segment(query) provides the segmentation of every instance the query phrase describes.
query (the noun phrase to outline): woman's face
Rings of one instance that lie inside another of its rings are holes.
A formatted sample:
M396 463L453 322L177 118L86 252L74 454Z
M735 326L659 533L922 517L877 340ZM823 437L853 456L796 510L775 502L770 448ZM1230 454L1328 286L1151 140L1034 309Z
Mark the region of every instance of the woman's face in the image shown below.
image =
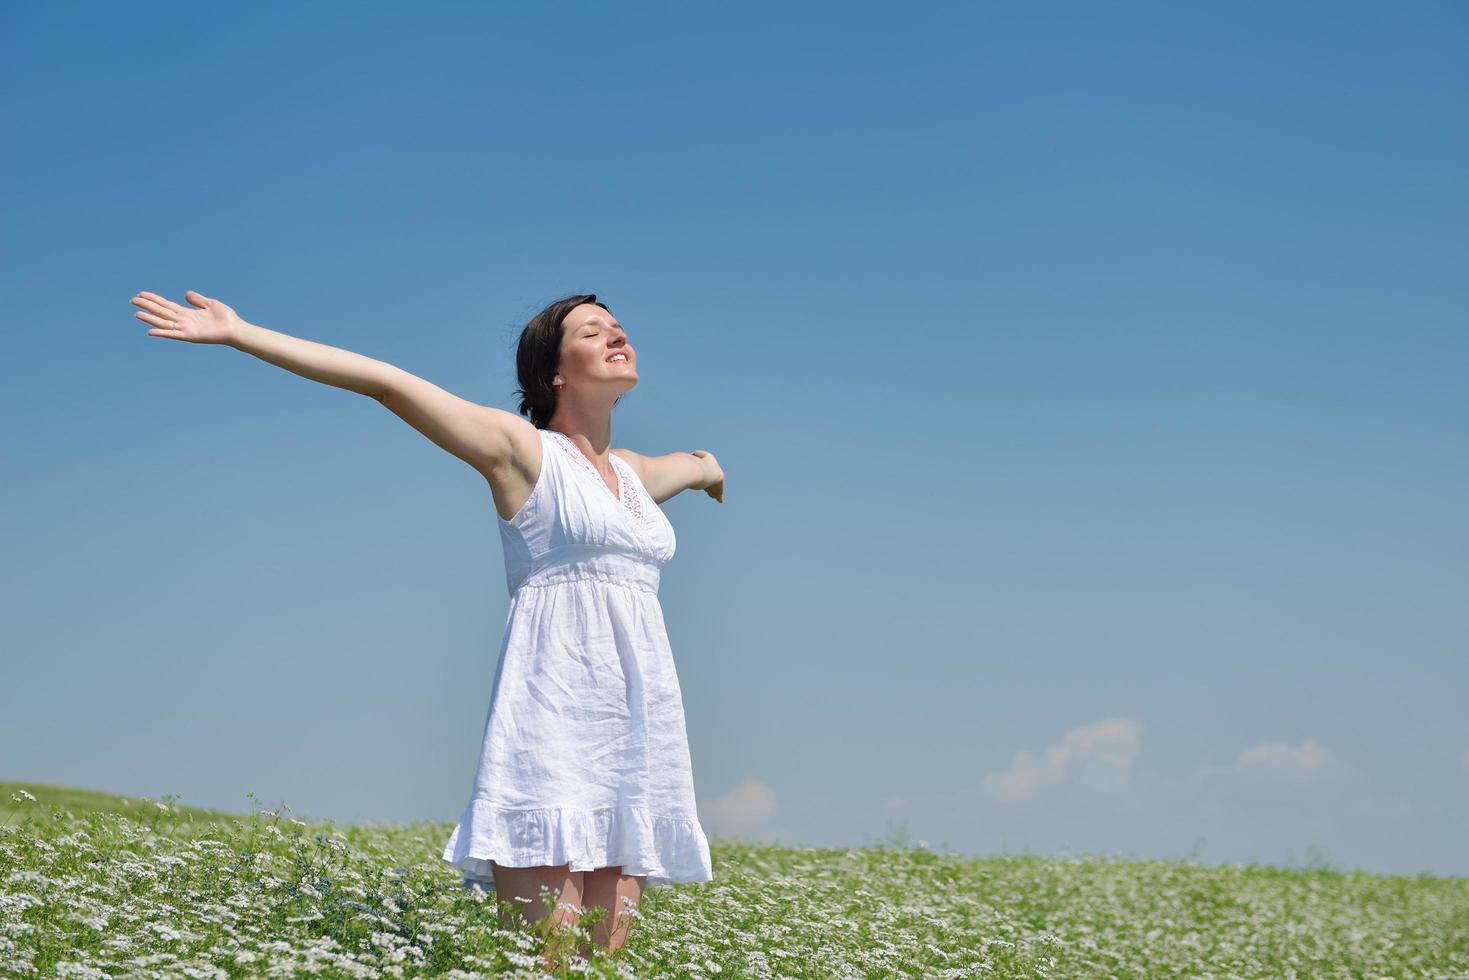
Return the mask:
M628 342L626 333L610 312L594 304L581 304L566 315L558 371L566 385L585 383L616 383L620 394L637 384L636 353Z

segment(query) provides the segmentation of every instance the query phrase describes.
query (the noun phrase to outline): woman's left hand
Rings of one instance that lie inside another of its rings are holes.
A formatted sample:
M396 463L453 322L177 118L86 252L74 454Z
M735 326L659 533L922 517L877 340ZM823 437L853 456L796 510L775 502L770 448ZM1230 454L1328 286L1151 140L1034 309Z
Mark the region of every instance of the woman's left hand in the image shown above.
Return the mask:
M694 450L692 454L705 461L706 468L715 475L711 481L704 488L705 492L718 502L723 503L724 481L724 475L723 471L714 455L705 450Z

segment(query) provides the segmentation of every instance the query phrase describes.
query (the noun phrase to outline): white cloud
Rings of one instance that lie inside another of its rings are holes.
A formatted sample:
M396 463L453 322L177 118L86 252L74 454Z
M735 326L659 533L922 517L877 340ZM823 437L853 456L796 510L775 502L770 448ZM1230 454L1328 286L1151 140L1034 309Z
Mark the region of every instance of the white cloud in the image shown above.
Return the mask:
M1330 752L1314 740L1308 739L1298 746L1276 743L1261 743L1243 750L1236 759L1236 768L1241 772L1294 781L1314 780L1332 772L1337 768L1337 762Z
M1130 786L1132 765L1139 751L1140 724L1126 719L1110 718L1068 731L1040 756L1024 750L1017 753L1009 769L986 777L986 788L1001 799L1016 799L1031 795L1046 785L1063 783L1080 785L1105 794L1118 794Z
M754 780L748 780L721 796L699 805L699 818L702 824L706 824L710 833L720 836L738 837L750 834L775 813L776 805L774 792L768 785Z

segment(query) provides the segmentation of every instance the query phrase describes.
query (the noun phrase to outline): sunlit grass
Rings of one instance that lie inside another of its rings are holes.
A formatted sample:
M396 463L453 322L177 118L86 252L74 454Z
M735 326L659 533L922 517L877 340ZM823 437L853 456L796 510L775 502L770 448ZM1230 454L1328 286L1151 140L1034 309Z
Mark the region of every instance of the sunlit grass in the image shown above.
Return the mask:
M737 977L1469 977L1469 879L1159 861L1014 856L963 858L889 843L857 849L804 849L712 840L715 881L653 890L645 895L627 947L611 959L566 957L562 975ZM238 815L179 807L171 796L155 802L24 783L0 784L0 977L242 977L316 975L328 977L537 975L547 941L569 951L588 937L500 927L491 896L462 888L458 874L438 857L453 824L342 826L298 821L283 808Z

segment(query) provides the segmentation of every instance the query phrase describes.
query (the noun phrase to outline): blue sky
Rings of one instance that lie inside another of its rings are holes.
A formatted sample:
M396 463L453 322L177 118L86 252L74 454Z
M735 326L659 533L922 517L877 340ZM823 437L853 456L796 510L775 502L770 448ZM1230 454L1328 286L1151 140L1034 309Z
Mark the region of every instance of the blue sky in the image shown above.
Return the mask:
M513 342L527 318L557 296L596 291L630 333L642 380L614 414L614 442L647 454L706 447L726 468L726 505L691 492L663 504L679 535L661 594L682 684L701 817L710 836L853 846L897 835L968 853L1085 853L1469 875L1469 650L1469 397L1467 393L1469 12L1455 3L790 6L194 5L9 5L0 17L6 146L1 276L11 301L3 380L4 678L0 694L0 775L248 811L246 795L337 820L456 820L469 794L508 600L492 501L482 478L369 399L299 378L240 352L149 337L127 300L140 290L219 297L255 324L382 359L478 402L514 411Z

